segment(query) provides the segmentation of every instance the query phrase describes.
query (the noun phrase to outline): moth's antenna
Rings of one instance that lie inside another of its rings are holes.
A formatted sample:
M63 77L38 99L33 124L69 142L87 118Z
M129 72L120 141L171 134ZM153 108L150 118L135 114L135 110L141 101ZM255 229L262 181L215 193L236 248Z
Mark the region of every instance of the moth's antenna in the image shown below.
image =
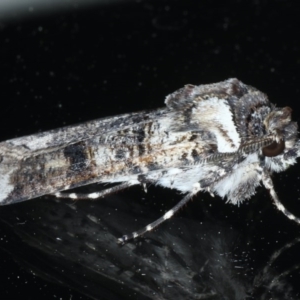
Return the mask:
M274 203L278 210L279 210L287 217L291 220L292 220L300 224L300 218L297 217L287 210L280 201L278 196L275 191L273 183L271 178L268 173L263 173L262 178L262 182L266 189L268 189L271 197L274 202Z
M156 227L158 226L166 220L170 218L182 207L190 200L195 193L196 192L192 192L192 193L187 194L180 202L171 209L168 211L161 217L155 221L149 224L143 228L139 230L128 235L124 235L120 238L118 239L118 243L122 244L132 239L134 239L142 235L147 232L152 230Z

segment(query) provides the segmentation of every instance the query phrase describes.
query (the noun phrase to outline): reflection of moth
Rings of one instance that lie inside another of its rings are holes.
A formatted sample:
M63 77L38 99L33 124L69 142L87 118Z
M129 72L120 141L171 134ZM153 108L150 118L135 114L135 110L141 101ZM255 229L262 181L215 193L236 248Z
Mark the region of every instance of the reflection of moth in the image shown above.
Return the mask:
M115 196L97 202L91 201L62 202L46 199L39 201L31 201L21 206L1 207L0 212L1 229L8 230L6 236L0 243L0 250L4 249L5 254L9 254L29 271L39 275L67 288L69 296L71 289L86 295L88 299L115 300L147 300L151 299L168 300L172 299L195 300L293 300L299 299L299 272L300 266L297 256L300 244L297 231L280 233L280 223L268 227L264 222L257 224L248 222L244 229L240 222L232 224L209 218L200 223L199 219L187 218L173 218L167 231L160 230L144 239L120 248L115 242L115 237L127 227L138 226L149 223L156 208L147 205L147 212L140 214L143 209L143 203L126 201L127 196L125 192L121 197ZM268 216L268 222L273 221L276 216ZM72 292L73 299L83 299ZM3 275L2 286L5 286L5 279ZM270 230L274 230L274 235L270 234ZM35 282L32 294L37 286Z
M138 236L152 229L171 216L201 190L226 197L228 202L238 204L253 195L260 182L268 189L275 204L287 217L300 223L300 220L287 211L280 202L274 190L270 174L284 170L294 163L299 154L300 142L297 136L297 124L291 121L291 111L290 107L278 108L271 104L263 93L235 79L230 79L216 84L195 86L189 85L167 96L165 103L168 107L149 112L140 112L111 117L7 141L0 143L0 204L10 204L48 194L63 198L81 199L85 198L92 199L98 198L133 185L151 183L178 190L187 195L177 205L158 220L139 231L122 237L121 242ZM96 182L120 184L102 191L89 194L59 193L66 190Z

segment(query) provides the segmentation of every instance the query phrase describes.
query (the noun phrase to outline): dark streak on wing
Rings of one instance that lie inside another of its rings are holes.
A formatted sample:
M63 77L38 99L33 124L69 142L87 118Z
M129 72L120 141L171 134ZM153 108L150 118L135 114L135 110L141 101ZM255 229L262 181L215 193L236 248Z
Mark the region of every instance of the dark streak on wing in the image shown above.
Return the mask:
M167 109L159 109L155 111L129 114L87 122L79 125L70 126L15 139L10 140L0 143L0 186L9 186L8 191L0 191L0 205L8 204L26 200L65 189L69 187L81 186L99 181L99 176L107 176L109 168L114 166L97 166L94 157L94 153L101 147L107 149L110 145L110 140L105 137L114 136L124 141L119 129L126 130L133 127L140 128L145 127L145 124L153 119L157 120L165 116ZM133 144L138 145L137 138L143 143L144 137L139 130L137 136L129 136L128 141L128 149L132 148ZM120 170L125 169L120 166Z
M145 152L145 145L143 143L145 139L145 137L146 137L144 128L142 128L140 127L138 131L137 129L137 139L138 143L139 155L142 156Z
M72 144L65 147L63 150L64 155L67 161L69 161L70 166L70 170L73 172L80 172L86 167L88 158L88 154L87 149L83 141L78 143Z

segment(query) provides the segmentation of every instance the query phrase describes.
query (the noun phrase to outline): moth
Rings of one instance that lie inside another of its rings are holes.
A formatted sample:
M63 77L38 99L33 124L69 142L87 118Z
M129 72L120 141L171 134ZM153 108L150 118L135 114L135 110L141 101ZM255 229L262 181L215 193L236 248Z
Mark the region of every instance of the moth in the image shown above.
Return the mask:
M257 187L261 184L268 189L276 207L290 219L300 223L300 219L285 209L275 191L271 178L271 173L283 171L295 163L300 151L300 141L297 135L297 124L291 120L291 107L278 108L269 101L266 95L256 89L234 78L218 83L195 86L189 84L167 96L165 101L166 107L149 112L145 111L110 117L5 141L0 144L0 205L16 203L48 194L61 198L82 199L97 199L131 186L153 184L177 190L185 195L181 201L157 220L143 228L119 239L121 243L137 237L154 228L171 217L196 194L201 191L226 198L228 203L237 205L254 195ZM93 183L116 183L113 187L88 194L69 193L64 191Z

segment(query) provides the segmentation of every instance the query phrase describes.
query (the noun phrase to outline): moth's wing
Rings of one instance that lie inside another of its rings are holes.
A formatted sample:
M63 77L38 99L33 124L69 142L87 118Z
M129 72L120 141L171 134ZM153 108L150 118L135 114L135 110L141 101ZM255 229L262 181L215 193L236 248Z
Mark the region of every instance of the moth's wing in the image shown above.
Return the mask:
M6 154L6 149L10 149L11 151L15 152L16 156L24 157L35 155L41 152L46 152L55 149L64 147L68 145L87 140L99 136L103 136L120 130L129 128L135 125L140 125L149 122L153 119L163 115L164 111L162 110L156 110L158 111L146 112L141 112L125 114L116 116L99 119L75 125L60 128L23 137L13 139L0 143L1 155Z
M27 136L10 140L0 143L0 204L8 204L26 200L57 191L101 181L100 178L112 181L119 169L118 181L128 181L124 171L129 159L139 156L145 147L139 145L146 143L145 130L153 124L166 116L166 111L162 109L157 111L127 114L93 121Z
M194 87L188 86L168 96L166 100L167 108L149 112L134 113L98 120L34 135L19 138L0 143L0 204L7 204L25 200L67 189L97 182L121 182L126 181L138 183L139 175L159 170L163 171L167 169L178 168L189 165L192 169L194 164L214 153L223 152L235 152L238 148L241 141L239 133L233 120L233 111L234 105L242 95L248 95L251 89L235 79L231 79L225 82L212 85L205 85Z

